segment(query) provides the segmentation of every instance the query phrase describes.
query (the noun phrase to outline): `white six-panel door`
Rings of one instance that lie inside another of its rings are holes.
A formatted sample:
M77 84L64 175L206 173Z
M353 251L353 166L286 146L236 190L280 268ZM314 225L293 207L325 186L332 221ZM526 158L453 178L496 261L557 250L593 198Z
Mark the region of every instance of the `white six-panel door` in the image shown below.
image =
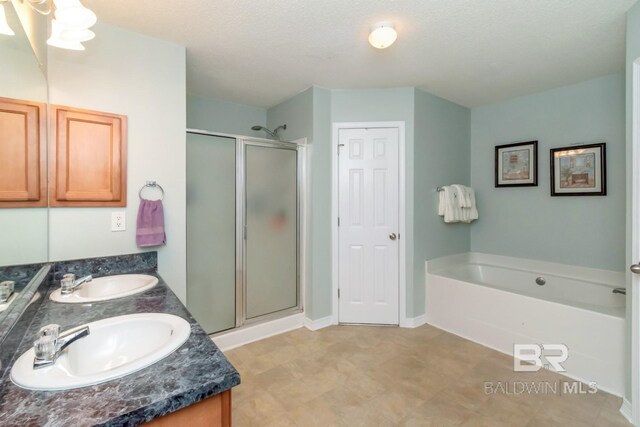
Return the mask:
M369 128L365 129L340 129L339 134L338 179L339 199L339 322L344 323L385 324L397 325L399 321L398 295L399 291L399 197L399 165L398 158L399 130L395 128Z

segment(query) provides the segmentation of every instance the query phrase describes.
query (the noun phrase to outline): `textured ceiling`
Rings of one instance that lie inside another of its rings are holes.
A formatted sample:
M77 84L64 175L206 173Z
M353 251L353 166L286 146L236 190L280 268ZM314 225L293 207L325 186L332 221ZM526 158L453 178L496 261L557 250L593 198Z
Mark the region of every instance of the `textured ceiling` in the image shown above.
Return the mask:
M258 106L272 106L314 84L333 89L414 86L466 106L480 105L620 71L624 69L625 13L636 0L181 0L83 0L84 4L97 12L100 21L187 46L187 84L189 93ZM370 26L382 20L394 21L400 37L393 46L380 52L366 42Z

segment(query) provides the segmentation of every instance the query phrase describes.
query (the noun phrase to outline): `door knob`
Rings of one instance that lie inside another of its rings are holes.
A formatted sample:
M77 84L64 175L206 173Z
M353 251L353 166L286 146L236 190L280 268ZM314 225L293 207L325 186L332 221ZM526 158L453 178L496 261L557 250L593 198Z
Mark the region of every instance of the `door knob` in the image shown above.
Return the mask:
M635 274L640 274L640 264L634 264L630 266L630 271Z
M395 233L393 233L389 235L389 238L392 240L396 240L397 236ZM638 271L640 274L640 266L638 266Z

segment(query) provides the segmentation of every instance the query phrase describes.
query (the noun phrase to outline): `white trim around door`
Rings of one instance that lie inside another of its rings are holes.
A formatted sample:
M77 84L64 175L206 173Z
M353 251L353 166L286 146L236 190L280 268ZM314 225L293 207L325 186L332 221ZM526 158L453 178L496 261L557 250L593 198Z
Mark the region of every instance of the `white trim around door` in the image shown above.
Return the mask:
M398 128L399 184L398 193L399 209L399 232L400 236L399 255L399 291L398 295L399 301L399 326L404 327L409 326L406 314L406 241L406 199L405 195L406 183L405 140L405 122L399 121L390 121L388 122L337 122L332 124L332 197L331 201L332 241L332 318L333 324L339 324L339 301L338 297L339 277L339 230L338 226L339 206L338 165L339 131L343 129L386 128Z
M640 58L633 62L632 85L632 163L631 218L632 227L631 236L631 251L632 263L640 263L640 222ZM631 321L631 405L623 403L621 411L635 426L640 426L640 340L639 336L640 332L640 276L631 273L631 313L627 313L627 321Z

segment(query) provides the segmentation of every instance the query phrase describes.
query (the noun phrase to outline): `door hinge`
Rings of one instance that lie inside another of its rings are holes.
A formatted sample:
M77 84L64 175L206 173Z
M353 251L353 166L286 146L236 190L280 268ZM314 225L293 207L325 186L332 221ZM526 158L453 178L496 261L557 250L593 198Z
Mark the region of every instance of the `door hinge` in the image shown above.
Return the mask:
M338 288L338 300L340 297L340 288Z
M340 225L340 217L337 218L337 224L339 228Z
M346 144L338 144L337 147L337 153L338 157L340 153L340 148L344 146Z

